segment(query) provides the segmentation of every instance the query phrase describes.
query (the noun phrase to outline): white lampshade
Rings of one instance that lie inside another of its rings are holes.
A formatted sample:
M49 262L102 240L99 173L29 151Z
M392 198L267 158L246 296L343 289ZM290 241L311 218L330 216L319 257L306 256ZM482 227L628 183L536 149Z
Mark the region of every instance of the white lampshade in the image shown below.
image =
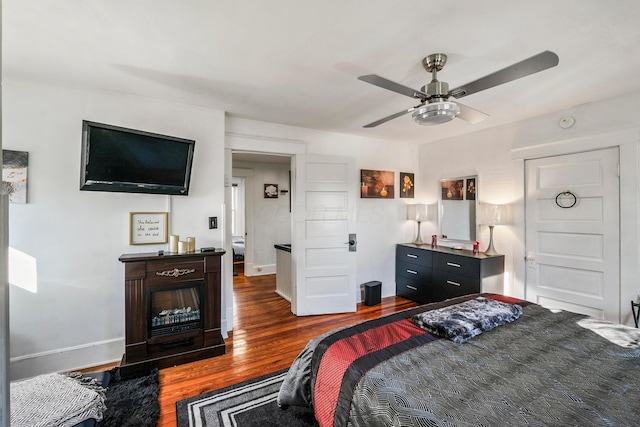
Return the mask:
M487 225L490 230L490 237L489 244L484 253L487 255L496 255L499 253L494 249L493 236L493 232L494 226L499 225L508 224L509 220L508 205L486 204L480 204L480 216L479 221L481 225Z
M479 221L481 225L486 225L491 226L505 224L507 223L507 209L505 205L489 204L481 204L480 215Z
M429 205L423 204L408 204L407 207L407 219L417 221L419 222L427 220L427 206Z

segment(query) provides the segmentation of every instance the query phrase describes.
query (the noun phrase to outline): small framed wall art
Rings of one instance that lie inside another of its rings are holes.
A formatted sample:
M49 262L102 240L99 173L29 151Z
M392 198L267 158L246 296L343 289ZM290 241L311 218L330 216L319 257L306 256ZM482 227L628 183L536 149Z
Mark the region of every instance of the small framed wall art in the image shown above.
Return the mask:
M442 200L464 200L465 188L465 184L464 179L457 179L455 180L445 180L441 181L441 188L442 192L441 196Z
M395 172L361 169L361 198L374 198L393 199L395 186L394 178Z
M168 243L168 212L130 212L129 229L130 241L130 245L159 244Z
M414 177L414 173L400 172L400 198L414 198L414 188L415 184Z
M264 184L264 198L278 198L278 184Z
M476 200L476 177L472 178L467 178L451 180L445 180L441 181L441 200Z

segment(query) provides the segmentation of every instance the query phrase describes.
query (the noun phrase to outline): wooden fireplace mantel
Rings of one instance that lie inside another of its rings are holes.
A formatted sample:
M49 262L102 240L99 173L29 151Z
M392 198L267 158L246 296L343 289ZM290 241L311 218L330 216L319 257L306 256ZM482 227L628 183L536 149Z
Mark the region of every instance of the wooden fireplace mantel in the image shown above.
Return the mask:
M221 331L221 258L225 250L179 254L171 253L160 255L154 253L121 255L119 260L125 264L125 350L120 367L120 372L123 377L131 377L146 373L153 368L162 368L225 354L225 346ZM190 284L202 285L202 300L200 304L202 311L202 327L185 331L177 331L167 336L152 337L149 331L149 294L154 291L168 290Z

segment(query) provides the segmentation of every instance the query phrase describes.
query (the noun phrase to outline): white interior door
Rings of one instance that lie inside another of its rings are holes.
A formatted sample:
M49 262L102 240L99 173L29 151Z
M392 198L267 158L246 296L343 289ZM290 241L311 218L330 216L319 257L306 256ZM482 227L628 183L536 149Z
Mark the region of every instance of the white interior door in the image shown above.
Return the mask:
M530 160L526 160L526 298L539 304L585 314L598 318L620 322L619 189L618 165L619 157L617 148L601 150Z
M295 279L292 298L292 312L297 315L306 315L351 312L356 310L357 286L355 282L355 269L356 253L349 250L349 233L354 233L356 209L356 191L358 187L357 173L354 159L345 157L308 155L296 155L292 175L294 187L292 257L294 271L292 275Z

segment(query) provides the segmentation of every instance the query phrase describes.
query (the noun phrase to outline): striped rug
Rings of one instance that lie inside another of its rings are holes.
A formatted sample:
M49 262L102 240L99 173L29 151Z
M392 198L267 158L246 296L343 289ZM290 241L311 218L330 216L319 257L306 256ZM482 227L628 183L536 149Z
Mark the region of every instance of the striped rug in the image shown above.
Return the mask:
M281 410L276 403L278 392L286 374L285 370L257 378L222 389L180 401L176 405L178 427L230 427L234 426L247 427L267 427L272 426L305 427L317 426L311 409L290 407L286 410Z

